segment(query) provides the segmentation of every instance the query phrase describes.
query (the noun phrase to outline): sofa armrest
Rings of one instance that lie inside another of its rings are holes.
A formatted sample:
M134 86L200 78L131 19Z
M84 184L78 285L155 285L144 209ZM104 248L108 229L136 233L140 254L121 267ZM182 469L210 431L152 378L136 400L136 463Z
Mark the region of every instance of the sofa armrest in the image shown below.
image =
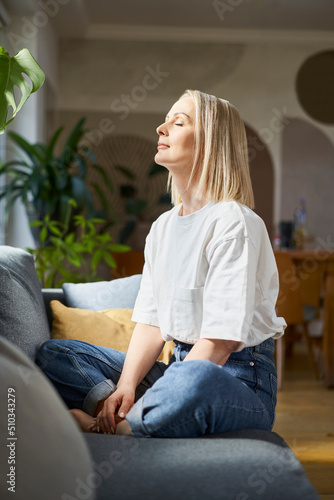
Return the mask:
M64 304L64 305L68 305L66 303L64 292L61 288L43 288L42 291L43 298L47 315L48 320L50 327L51 330L52 326L52 313L50 304L51 300L57 300Z

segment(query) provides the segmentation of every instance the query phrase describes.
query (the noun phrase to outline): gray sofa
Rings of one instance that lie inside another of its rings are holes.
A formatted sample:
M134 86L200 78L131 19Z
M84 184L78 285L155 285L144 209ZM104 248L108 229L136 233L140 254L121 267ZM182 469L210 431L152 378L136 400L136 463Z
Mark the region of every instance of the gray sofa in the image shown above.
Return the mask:
M194 439L150 439L81 433L67 411L66 407L50 383L34 363L36 350L41 343L50 337L50 311L48 307L50 299L55 298L66 303L66 294L61 290L47 290L42 293L31 256L22 250L2 245L0 252L0 388L1 395L0 418L0 498L12 498L10 487L15 489L15 499L36 500L110 499L115 498L143 500L185 499L282 500L316 500L318 496L306 477L300 463L282 438L273 432L247 430ZM136 292L128 287L138 286L139 279L104 283L109 292L100 294L99 300L108 300L109 307L132 307ZM112 287L117 290L117 294L109 293Z

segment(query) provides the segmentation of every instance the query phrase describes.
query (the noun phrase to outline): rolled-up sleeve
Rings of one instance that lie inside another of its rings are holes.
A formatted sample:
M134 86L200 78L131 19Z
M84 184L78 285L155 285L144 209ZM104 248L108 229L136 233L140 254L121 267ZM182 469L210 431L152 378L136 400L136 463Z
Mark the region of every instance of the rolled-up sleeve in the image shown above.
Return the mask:
M248 343L255 305L257 260L255 249L247 237L236 237L219 243L211 252L208 257L209 263L209 268L204 287L203 304L203 315L200 338L220 339L238 341L242 343L241 349Z

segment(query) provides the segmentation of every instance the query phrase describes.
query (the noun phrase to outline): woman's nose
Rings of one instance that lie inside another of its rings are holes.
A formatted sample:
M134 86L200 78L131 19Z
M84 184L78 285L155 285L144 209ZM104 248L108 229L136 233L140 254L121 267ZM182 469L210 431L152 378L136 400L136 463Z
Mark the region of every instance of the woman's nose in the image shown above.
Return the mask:
M166 135L167 135L167 130L165 126L165 124L162 124L157 127L156 131L159 136Z

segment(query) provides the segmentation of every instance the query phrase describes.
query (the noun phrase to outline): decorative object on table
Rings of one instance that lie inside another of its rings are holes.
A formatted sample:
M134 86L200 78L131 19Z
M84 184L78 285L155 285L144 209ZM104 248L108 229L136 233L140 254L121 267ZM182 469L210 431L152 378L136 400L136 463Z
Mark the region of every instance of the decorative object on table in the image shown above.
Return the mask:
M275 226L275 230L272 235L271 239L273 248L275 250L279 250L281 247L281 240L279 228L277 224Z
M301 197L298 205L294 212L294 234L293 232L294 246L300 250L304 249L305 243L307 239L308 234L307 229L307 218L306 201L304 197Z
M36 92L44 84L45 76L43 71L26 47L12 57L10 57L8 52L2 47L0 47L0 98L1 102L0 109L0 134L4 133L5 128L15 117L32 93ZM21 96L18 103L14 91L15 86L21 91ZM27 75L31 81L32 87L28 83L23 74ZM9 107L13 110L10 118L7 116Z
M52 220L47 214L42 221L31 222L31 225L39 228L39 237L41 245L35 249L28 249L35 259L36 270L44 288L61 287L63 283L68 282L76 283L100 281L98 270L99 264L103 262L113 269L118 267L112 255L113 253L129 251L130 247L114 243L112 237L107 233L98 234L99 227L107 221L96 218L88 219L84 216L76 214L73 218L74 226L73 230L69 229L71 210L68 210L65 223Z
M294 228L293 221L280 221L279 226L279 233L280 245L282 249L290 249L294 247L293 242L293 234Z
M37 219L42 220L45 215L49 215L53 219L64 223L67 216L70 200L75 200L75 213L86 213L88 217L99 216L105 217L108 210L108 204L103 194L99 193L103 211L98 213L94 206L91 191L86 184L87 171L91 169L95 171L107 189L112 190L111 181L102 168L95 163L95 157L89 148L80 146L80 142L86 131L84 127L85 118L81 118L70 133L60 154L54 153L64 127L59 127L50 140L48 144L31 144L23 136L10 131L8 135L23 155L19 158L0 165L0 175L5 175L11 178L9 182L0 192L0 199L4 198L6 202L6 210L7 216L17 199L21 199L27 209L31 219ZM97 188L93 184L89 187L93 190Z

